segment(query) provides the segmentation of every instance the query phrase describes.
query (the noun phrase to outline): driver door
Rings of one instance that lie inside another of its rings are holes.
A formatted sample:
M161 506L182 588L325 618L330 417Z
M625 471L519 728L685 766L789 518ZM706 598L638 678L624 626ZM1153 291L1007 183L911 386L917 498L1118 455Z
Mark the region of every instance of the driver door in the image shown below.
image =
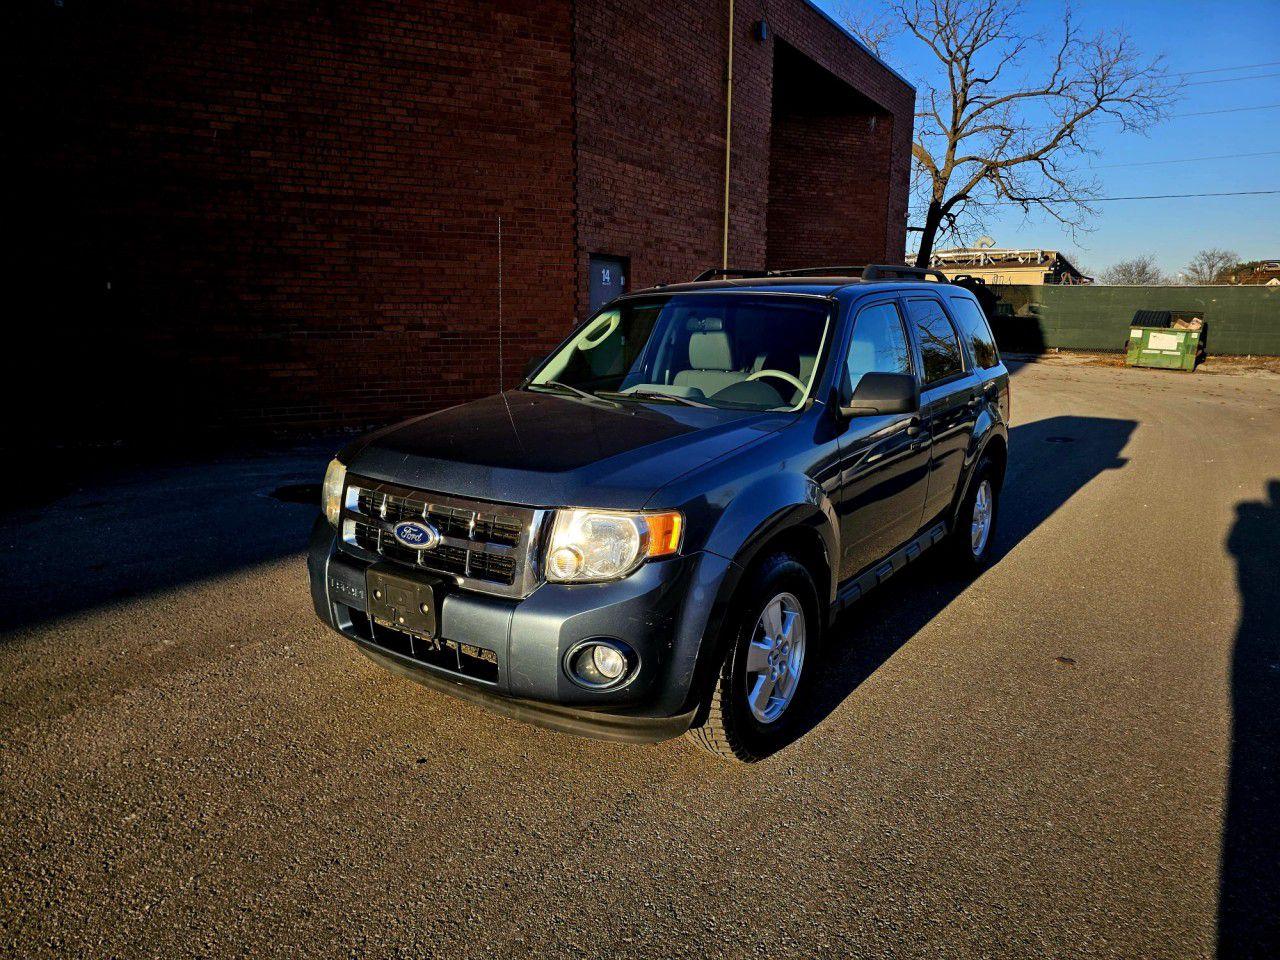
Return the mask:
M882 559L917 533L925 500L930 460L930 440L917 415L897 414L847 418L840 440L841 475L836 507L840 526L841 550L839 577L843 581ZM850 395L865 372L876 372L916 374L911 347L897 300L887 299L859 307L841 376L847 376Z

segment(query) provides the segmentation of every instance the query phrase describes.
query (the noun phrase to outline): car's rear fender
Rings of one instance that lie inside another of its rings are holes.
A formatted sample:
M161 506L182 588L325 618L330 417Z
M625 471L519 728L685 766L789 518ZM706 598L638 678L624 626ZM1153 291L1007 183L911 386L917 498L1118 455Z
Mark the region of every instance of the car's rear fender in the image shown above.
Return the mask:
M947 518L949 526L953 526L956 517L969 492L978 465L986 455L991 454L1001 472L1001 480L1007 463L1008 443L1008 430L1006 424L988 408L984 407L978 418L965 460L960 482L957 487Z

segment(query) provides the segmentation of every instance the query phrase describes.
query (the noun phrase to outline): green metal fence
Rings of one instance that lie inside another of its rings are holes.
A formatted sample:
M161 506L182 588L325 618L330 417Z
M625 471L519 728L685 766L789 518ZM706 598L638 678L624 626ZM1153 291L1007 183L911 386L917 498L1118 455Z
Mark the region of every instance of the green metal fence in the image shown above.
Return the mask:
M1252 286L1055 286L1001 285L993 288L1006 303L1011 314L997 317L993 325L1002 349L1012 352L1037 352L1051 348L1114 351L1126 350L1132 316L1138 309L1184 311L1201 316L1208 324L1207 349L1208 355L1280 355L1280 287Z

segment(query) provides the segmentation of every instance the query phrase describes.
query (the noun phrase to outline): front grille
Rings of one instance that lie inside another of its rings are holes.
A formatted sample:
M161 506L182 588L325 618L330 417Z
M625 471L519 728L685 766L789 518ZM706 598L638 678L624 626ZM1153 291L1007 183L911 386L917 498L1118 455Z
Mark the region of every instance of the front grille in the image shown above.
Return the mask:
M519 542L522 524L520 518L479 509L451 506L431 501L429 495L410 491L388 492L385 487L381 490L360 488L356 499L357 512L365 516L378 518L392 524L408 519L429 521L443 536L480 542L516 546Z
M343 539L348 545L403 565L456 578L462 584L480 591L512 596L525 596L535 584L532 557L544 512L528 508L447 497L390 484L353 477L348 482L343 514ZM427 522L439 532L442 541L433 549L418 551L400 544L391 533L395 524L407 519Z

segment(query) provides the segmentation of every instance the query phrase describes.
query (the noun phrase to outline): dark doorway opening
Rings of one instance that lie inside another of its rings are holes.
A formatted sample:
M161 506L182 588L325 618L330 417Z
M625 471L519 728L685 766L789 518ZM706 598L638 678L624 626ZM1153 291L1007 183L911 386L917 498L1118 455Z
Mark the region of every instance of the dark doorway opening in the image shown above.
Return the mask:
M884 262L887 251L893 129L892 115L780 39L775 42L767 224L767 267L782 269L818 265Z

